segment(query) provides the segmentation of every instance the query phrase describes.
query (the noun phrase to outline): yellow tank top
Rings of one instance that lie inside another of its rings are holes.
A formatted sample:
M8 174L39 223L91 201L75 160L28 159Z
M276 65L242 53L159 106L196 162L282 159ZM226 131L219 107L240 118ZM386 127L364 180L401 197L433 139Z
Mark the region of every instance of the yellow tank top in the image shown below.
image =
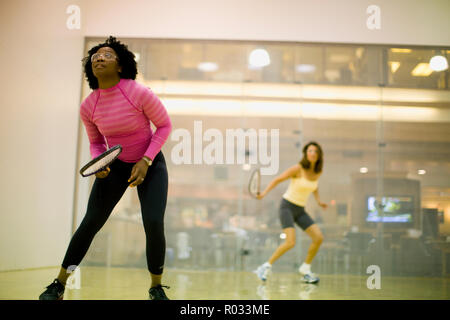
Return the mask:
M305 207L307 199L310 194L317 189L318 185L318 180L314 181L309 180L302 176L298 178L291 178L289 186L287 190L283 195L283 198L299 206Z

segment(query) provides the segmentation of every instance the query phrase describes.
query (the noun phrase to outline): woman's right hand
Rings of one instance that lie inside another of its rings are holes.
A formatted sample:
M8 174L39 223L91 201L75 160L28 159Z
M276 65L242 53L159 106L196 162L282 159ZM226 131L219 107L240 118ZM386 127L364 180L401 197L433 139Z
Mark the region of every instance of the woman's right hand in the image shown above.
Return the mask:
M260 192L262 193L258 193L256 196L257 199L259 200L263 199L264 195L265 197L265 192Z
M108 166L105 170L98 172L95 174L96 177L102 179L107 177L110 171L110 169Z

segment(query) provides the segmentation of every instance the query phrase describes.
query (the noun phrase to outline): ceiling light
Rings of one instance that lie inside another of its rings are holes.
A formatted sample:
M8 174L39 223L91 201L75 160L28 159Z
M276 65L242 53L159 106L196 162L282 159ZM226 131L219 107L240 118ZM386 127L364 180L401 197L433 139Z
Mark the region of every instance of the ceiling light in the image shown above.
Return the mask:
M360 173L367 173L368 172L368 168L367 167L363 167L361 168L360 169Z
M411 75L416 76L429 76L433 71L428 63L420 63L412 70Z
M201 62L203 63L199 63L197 67L200 71L207 72L213 72L218 70L218 66L216 63L210 62Z
M411 49L401 48L391 48L390 51L394 53L411 53L412 51Z
M431 69L435 71L442 71L448 69L448 64L447 60L444 56L438 55L431 57L429 64Z
M266 66L270 64L270 57L268 53L265 49L255 49L250 53L249 58L249 67L252 68L261 68Z
M419 169L417 173L420 175L422 175L426 174L426 171L422 169Z
M350 56L346 54L332 54L330 57L330 62L337 63L348 63L350 60Z
M314 65L308 64L300 64L296 66L296 71L299 73L311 73L315 72L316 68Z
M355 54L358 59L361 59L364 53L364 48L360 47L356 49Z
M391 73L395 73L398 69L400 65L400 62L392 61L389 62L389 63L391 71Z

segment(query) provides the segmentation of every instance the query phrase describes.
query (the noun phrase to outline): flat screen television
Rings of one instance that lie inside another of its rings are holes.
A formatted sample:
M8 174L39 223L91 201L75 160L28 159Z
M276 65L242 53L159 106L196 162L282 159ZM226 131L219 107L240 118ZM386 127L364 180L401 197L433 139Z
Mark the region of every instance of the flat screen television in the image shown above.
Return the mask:
M414 202L412 196L391 196L382 198L383 216L378 211L376 203L376 196L367 196L367 212L366 223L375 223L382 222L388 224L412 224L414 215Z

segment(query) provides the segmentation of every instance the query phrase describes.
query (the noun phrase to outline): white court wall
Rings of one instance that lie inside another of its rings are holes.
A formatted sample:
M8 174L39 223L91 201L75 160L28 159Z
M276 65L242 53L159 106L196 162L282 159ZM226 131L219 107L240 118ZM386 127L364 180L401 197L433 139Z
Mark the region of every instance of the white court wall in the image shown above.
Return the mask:
M1 129L0 144L1 155L0 176L0 270L7 270L60 265L71 235L75 159L80 91L81 63L84 41L81 31L71 31L66 28L66 8L69 1L52 0L38 1L2 1L0 3L0 36L1 42L0 55L1 71L0 84Z
M112 36L123 37L218 39L392 44L429 45L450 45L450 19L446 16L450 10L450 0L378 0L374 1L356 0L339 1L331 0L225 0L127 0L1 0L0 5L0 40L1 88L0 103L1 109L0 164L0 270L9 270L60 265L71 235L72 210L76 169L75 159L82 72L81 61L85 36ZM374 4L381 8L381 30L370 30L366 27L367 7ZM78 5L81 11L81 29L69 30L66 26L67 15L66 10L69 5Z
M450 20L448 16L450 9L450 1L446 0L315 0L191 0L187 1L181 0L147 1L135 0L125 1L96 0L86 3L85 14L86 34L100 36L111 34L127 37L215 39L317 42L428 45L450 45ZM380 10L380 29L369 30L366 23L371 14L367 14L367 8L372 5L377 5Z

